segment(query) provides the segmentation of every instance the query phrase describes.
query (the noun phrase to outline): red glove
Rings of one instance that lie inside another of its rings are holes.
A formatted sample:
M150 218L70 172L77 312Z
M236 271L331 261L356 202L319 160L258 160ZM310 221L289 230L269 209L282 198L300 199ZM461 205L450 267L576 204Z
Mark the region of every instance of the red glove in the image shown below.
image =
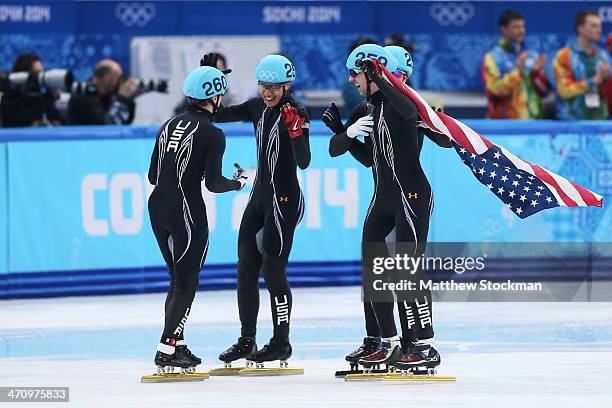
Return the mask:
M288 131L290 138L293 139L302 136L303 131L302 126L305 121L305 116L302 112L298 112L296 108L287 103L282 107L281 111L282 119Z

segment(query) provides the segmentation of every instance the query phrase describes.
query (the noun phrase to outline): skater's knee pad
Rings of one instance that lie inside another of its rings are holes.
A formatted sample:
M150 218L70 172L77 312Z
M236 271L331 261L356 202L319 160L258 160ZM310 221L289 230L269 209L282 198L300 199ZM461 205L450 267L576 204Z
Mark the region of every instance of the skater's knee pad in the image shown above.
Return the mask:
M181 276L177 276L174 281L173 288L173 293L184 293L191 292L195 293L199 285L199 274L193 274L191 275Z
M271 292L282 291L287 291L289 288L288 282L286 276L286 270L287 262L266 254L264 253L263 257L262 270L267 287Z
M259 268L254 268L248 265L243 261L239 261L237 271L237 285L239 289L258 288Z

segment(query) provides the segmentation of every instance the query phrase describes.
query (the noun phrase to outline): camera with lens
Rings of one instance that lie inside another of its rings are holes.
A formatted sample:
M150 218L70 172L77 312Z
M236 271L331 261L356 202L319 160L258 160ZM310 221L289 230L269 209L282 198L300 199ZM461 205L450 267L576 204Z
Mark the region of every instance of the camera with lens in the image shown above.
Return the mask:
M168 93L168 80L155 80L135 79L136 83L136 91L132 97L134 98L142 94L150 92ZM93 95L97 93L97 86L93 83L84 81L82 82L74 82L71 91L74 94L78 94ZM120 78L120 84L130 79L127 75Z
M0 92L4 93L11 92L17 93L26 96L39 96L46 93L54 91L70 91L74 80L72 72L66 69L52 69L47 71L35 72L15 72L11 73L4 71L0 71Z
M137 90L138 88L137 94L140 94L149 92L168 93L168 80L161 80L147 79L149 80L141 79L136 79L137 83ZM122 82L128 79L130 77L122 77Z

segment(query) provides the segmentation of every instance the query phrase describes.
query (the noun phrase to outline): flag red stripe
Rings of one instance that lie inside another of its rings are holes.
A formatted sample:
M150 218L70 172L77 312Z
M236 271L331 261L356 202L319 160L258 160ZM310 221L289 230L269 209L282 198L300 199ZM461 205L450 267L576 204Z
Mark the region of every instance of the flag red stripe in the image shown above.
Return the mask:
M584 188L579 185L578 185L570 180L568 180L576 189L586 204L588 205L601 207L602 206L603 198L601 199L597 199L593 193L585 188Z
M487 147L487 149L491 149L490 148L497 145L494 145L494 144L484 137L482 135L478 134L483 141Z
M426 108L415 94L416 93L412 90L397 77L395 75L391 74L385 66L381 64L382 69L384 70L385 76L390 82L392 85L406 96L416 105L419 115L431 129L439 133L445 134L433 124L431 119Z
M444 114L437 113L440 118L454 138L457 143L468 150L474 154L478 154L476 150L470 141L461 128L454 119Z
M529 162L525 162L530 165L533 170L535 175L542 180L553 187L566 205L569 206L577 206L578 204L572 200L558 184L554 178L547 173L544 169L539 166Z

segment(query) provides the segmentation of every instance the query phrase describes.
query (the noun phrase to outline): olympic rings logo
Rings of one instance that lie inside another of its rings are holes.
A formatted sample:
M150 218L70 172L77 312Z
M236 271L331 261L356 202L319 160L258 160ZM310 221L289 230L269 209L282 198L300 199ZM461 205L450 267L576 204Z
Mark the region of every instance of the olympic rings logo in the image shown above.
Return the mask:
M259 80L264 82L268 82L275 81L278 79L278 74L279 73L271 71L265 70L259 72Z
M598 8L598 13L602 23L605 23L612 22L612 7L610 6L602 6Z
M452 25L457 26L462 26L472 19L475 13L475 10L473 5L469 3L435 3L430 6L430 14L434 20L438 22L442 26L448 27Z
M143 27L147 25L155 16L156 12L156 8L154 4L149 2L145 3L140 3L136 2L128 3L123 2L117 5L115 9L115 15L125 26L130 27L136 26Z

